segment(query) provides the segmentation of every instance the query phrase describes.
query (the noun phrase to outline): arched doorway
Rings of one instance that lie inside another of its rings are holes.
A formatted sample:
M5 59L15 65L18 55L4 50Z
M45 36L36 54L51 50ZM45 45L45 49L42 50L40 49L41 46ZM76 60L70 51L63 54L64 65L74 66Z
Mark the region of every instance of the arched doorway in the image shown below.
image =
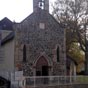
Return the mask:
M49 68L47 59L43 56L42 56L37 60L36 65L36 76L48 76L49 74Z

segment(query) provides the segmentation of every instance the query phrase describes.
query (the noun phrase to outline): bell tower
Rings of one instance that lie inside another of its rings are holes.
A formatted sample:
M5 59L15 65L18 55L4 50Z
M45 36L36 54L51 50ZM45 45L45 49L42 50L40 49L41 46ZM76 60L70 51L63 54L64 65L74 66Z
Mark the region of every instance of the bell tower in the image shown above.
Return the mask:
M33 11L37 11L38 9L39 8L43 10L45 10L49 12L49 0L33 0Z

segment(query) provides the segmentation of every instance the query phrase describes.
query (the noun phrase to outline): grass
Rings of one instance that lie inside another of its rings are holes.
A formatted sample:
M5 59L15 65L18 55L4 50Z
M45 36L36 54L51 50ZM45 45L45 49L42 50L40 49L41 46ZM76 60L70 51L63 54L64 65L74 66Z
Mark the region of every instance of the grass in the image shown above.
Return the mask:
M77 76L76 81L78 83L88 84L88 76Z

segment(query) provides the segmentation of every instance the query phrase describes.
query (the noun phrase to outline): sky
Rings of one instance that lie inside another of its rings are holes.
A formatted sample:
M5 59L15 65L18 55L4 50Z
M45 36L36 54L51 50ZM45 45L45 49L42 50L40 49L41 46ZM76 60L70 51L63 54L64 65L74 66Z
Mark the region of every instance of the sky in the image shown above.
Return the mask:
M33 0L0 0L0 20L4 18L4 17L8 17L11 21L19 22L23 20L24 19L33 12ZM52 3L56 0L50 0L50 6L51 4Z

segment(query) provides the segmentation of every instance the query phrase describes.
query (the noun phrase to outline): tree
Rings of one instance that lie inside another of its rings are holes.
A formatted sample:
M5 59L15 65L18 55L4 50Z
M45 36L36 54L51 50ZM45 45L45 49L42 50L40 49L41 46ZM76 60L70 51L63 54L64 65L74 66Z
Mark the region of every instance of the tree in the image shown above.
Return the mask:
M76 65L77 69L77 73L79 73L79 72L84 70L84 64L85 58L84 60L85 56L84 58L84 52L80 49L79 44L80 43L72 43L71 46L70 51L69 49L68 56L69 56L73 58L74 58L75 62L76 60L77 66ZM79 58L80 58L80 59L79 60Z
M62 26L65 28L66 28L67 39L66 43L67 45L65 46L67 46L66 50L68 54L70 52L68 51L72 48L71 46L74 42L79 43L80 47L85 53L85 61L86 59L85 63L86 61L85 66L85 71L87 75L88 73L88 42L87 33L88 25L87 27L88 23L88 0L57 0L53 6L53 11L52 13L53 15L57 20L60 24Z

